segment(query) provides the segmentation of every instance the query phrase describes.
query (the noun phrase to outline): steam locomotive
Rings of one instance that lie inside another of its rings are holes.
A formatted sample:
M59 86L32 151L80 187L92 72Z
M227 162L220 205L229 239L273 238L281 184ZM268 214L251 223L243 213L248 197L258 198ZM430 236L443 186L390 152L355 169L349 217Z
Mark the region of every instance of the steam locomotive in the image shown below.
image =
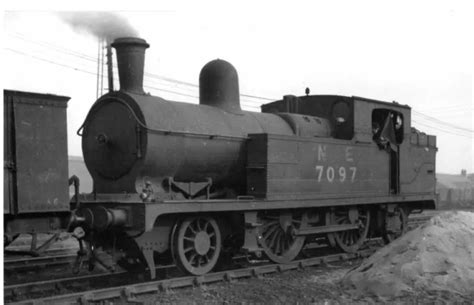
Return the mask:
M411 127L411 110L409 106L352 96L321 95L287 96L280 100L263 105L260 113L243 111L240 106L237 70L225 60L214 60L204 66L199 75L200 105L175 102L146 94L143 89L143 74L145 50L149 47L145 40L138 38L117 38L112 45L116 49L121 89L101 96L91 108L80 130L84 159L94 182L92 194L76 194L69 226L75 237L89 245L91 256L99 246L114 255L114 262L123 265L139 265L148 270L151 278L155 278L155 267L162 255L169 254L180 268L189 274L202 275L212 270L224 256L239 252L259 256L264 255L274 262L284 263L294 260L308 241L324 238L330 245L348 252L357 252L369 234L383 237L387 242L406 232L408 214L413 210L435 209L435 173L436 137L422 133Z
M146 94L143 89L144 51L150 46L141 38L118 38L112 45L116 50L121 90L105 94L94 103L78 133L82 138L83 157L94 182L92 194L80 194L77 179L70 179L75 186L75 195L69 205L67 197L67 155L65 117L66 97L5 91L5 114L12 113L11 120L5 120L5 130L14 130L5 137L6 151L4 206L5 232L14 237L24 230L35 231L40 226L48 231L67 226L81 244L80 255L91 255L89 262L97 262L112 268L111 263L101 260L96 250L101 248L111 254L113 263L129 268L147 269L151 278L156 277L155 266L170 256L182 270L190 274L199 275L212 271L224 259L237 253L266 257L275 262L286 263L296 259L307 242L323 242L347 252L357 252L368 236L379 236L388 242L407 231L407 217L412 211L436 208L435 173L436 137L421 132L411 127L411 110L409 106L363 98L329 95L285 96L281 99L261 106L261 113L242 111L237 71L225 60L214 60L204 66L199 77L200 98L199 105L170 101ZM46 119L39 114L59 113L59 120ZM43 145L35 154L27 153L39 143ZM34 158L45 155L49 160L40 162ZM36 126L48 125L42 133ZM14 150L15 142L25 146ZM39 102L37 111L29 106ZM72 209L70 221L64 220Z

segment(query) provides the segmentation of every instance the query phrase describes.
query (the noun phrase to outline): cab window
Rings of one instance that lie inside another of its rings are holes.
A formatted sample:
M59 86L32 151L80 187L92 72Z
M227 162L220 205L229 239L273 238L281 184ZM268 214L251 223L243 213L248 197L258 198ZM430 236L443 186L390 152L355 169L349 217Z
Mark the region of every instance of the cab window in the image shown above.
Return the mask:
M385 109L375 109L372 113L372 132L373 140L378 143L384 144L384 142L389 143L393 145L397 145L403 142L404 119L401 113L393 110Z

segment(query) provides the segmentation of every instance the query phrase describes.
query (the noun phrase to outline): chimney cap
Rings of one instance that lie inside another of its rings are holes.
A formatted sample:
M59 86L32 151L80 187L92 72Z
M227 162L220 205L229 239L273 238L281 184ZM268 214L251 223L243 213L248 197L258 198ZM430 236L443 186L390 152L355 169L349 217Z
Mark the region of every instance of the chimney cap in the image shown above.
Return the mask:
M114 40L115 41L111 44L113 48L119 47L123 45L133 45L142 46L146 48L148 48L150 45L144 39L136 37L122 37Z

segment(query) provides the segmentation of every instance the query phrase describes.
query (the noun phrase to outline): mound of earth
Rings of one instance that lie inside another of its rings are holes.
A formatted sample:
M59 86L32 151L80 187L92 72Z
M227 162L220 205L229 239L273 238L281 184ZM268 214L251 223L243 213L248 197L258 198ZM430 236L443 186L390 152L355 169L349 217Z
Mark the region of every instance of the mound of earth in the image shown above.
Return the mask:
M470 212L444 212L434 217L428 222L414 230L409 232L375 253L357 268L349 271L342 279L342 283L346 288L355 289L355 293L366 294L371 294L381 297L394 297L418 291L442 291L469 296L474 299L474 213Z

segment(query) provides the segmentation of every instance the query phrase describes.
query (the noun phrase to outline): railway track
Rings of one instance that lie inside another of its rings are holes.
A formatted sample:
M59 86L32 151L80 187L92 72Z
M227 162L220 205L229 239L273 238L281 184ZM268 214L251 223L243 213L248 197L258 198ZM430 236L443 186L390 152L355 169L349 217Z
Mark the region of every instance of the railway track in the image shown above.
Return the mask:
M243 278L258 277L268 274L304 268L334 262L367 257L375 251L374 249L367 249L354 253L339 253L299 260L293 262L289 264L268 264L212 273L201 276L193 276L177 277L169 279L163 279L155 281L141 282L100 289L83 291L79 292L27 300L15 303L16 304L86 304L92 302L102 302L112 300L120 299L126 302L137 302L136 297L142 294L159 293L170 289L204 285L224 281L232 281ZM20 297L22 293L27 293L33 290L39 290L50 289L57 290L69 284L62 280L11 286L5 286L5 300L8 302L16 297ZM111 280L110 274L97 277L90 276L81 278L72 278L69 280L77 286L80 281L84 281L82 285L87 282L92 281L104 281ZM117 279L118 273L112 278Z
M4 269L6 272L11 271L17 272L19 271L26 270L39 269L54 266L63 265L67 265L73 263L77 255L77 251L69 251L61 251L56 254L48 254L47 256L37 257L9 257L5 259L4 264Z

